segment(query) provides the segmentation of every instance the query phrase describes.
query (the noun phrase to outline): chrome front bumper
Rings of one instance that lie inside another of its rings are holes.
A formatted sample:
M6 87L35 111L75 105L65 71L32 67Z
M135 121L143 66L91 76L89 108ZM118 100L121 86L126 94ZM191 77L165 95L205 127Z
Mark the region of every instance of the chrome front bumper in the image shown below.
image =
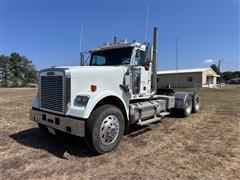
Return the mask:
M84 137L85 135L85 121L72 118L68 117L66 117L49 113L48 113L41 111L30 109L30 120L47 126L55 129L69 133L80 137Z

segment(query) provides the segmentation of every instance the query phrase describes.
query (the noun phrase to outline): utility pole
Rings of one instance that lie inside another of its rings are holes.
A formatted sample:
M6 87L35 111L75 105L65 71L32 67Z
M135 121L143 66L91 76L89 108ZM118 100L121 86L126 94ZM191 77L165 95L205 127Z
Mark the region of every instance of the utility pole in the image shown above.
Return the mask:
M178 37L176 37L176 72L175 83L175 87L178 87Z
M220 67L221 69L221 64L223 61L223 59L220 59L218 63L218 69L220 77L219 78L219 82L220 84L222 80L221 75L221 71Z
M221 72L220 67L221 69L221 64L223 61L223 59L221 59L220 61L219 59L218 65L218 69L221 74Z

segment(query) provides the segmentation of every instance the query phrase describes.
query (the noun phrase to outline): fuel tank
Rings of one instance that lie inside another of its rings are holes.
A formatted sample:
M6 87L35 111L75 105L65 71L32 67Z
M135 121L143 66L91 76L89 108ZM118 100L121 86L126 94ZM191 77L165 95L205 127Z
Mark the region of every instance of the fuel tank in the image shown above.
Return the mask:
M166 101L164 100L150 100L148 101L132 103L130 105L130 124L132 124L136 123L139 119L144 120L146 120L159 115L159 113L166 110Z

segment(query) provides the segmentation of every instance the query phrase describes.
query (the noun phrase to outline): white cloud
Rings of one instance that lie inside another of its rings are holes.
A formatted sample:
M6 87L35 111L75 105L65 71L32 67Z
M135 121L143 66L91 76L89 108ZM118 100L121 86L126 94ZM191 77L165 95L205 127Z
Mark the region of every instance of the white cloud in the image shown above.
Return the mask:
M212 59L206 59L205 61L204 59L204 64L213 64L214 62L214 60Z

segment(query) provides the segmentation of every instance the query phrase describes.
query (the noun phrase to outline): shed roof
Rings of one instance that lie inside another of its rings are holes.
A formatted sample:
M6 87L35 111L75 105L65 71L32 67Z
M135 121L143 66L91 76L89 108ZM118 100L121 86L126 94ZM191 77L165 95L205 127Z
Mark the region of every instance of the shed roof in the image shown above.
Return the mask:
M216 74L214 70L211 69L213 68L198 68L194 69L185 69L171 70L162 71L158 71L157 74L170 74L185 73L191 73L200 72L204 72L209 70L213 71L214 74Z

